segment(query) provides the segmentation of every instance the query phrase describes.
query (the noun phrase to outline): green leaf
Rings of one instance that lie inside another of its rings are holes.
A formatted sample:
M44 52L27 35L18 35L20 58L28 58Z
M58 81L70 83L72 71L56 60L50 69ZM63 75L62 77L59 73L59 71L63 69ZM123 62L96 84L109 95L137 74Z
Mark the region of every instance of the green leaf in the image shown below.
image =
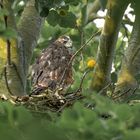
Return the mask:
M5 30L2 35L4 37L8 39L11 38L16 38L17 36L17 32L12 28L9 28L5 29Z
M61 27L69 28L67 27L71 28L74 28L76 25L76 17L72 12L68 12L66 16L61 16L59 24Z
M57 11L53 10L52 9L49 13L48 17L47 18L48 23L53 26L56 26L58 23L61 27L68 28L74 28L76 24L76 17L72 12L68 12L65 10L63 10L59 11L59 15Z
M4 22L1 22L0 20L0 32L6 31L5 30L5 26Z
M122 104L120 105L115 107L113 111L115 112L119 120L120 119L122 121L126 121L133 117L133 115L131 111L131 108L126 104Z
M125 134L127 135L122 139L125 140L139 140L140 138L140 129L136 129L135 131L133 130L134 131L129 131Z
M49 14L47 18L48 23L53 26L55 26L59 23L60 19L60 17L58 13L56 12L58 11L52 10L49 12Z
M0 17L3 17L8 15L9 14L7 10L5 9L0 9Z

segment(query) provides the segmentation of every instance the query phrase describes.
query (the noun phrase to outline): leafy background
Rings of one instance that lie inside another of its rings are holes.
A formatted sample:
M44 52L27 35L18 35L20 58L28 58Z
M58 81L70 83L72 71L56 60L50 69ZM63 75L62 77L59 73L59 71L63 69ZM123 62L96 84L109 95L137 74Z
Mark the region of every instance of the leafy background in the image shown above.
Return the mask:
M27 110L27 109L21 106L15 106L10 103L6 102L0 102L0 139L9 140L39 140L37 139L46 140L46 139L53 140L94 140L133 140L131 139L139 140L140 136L140 123L139 119L140 113L140 104L136 104L132 106L125 104L119 104L115 103L109 99L100 96L95 93L91 93L88 88L91 82L92 72L87 75L84 81L83 88L83 93L87 98L75 104L75 105L65 110L62 114L58 114L50 112L43 114ZM47 17L43 26L42 26L40 38L38 41L38 45L35 50L32 62L33 63L35 59L39 54L43 48L45 48L56 38L61 35L66 34L72 38L73 42L73 51L75 51L93 35L97 31L99 30L94 22L87 22L88 20L86 15L88 14L88 10L87 6L91 6L93 2L92 0L87 1L85 0L40 0L36 0L36 7L42 17ZM87 61L92 58L96 59L97 45L98 47L99 36L96 36L94 40L89 43L86 47L79 55L74 62L73 67L74 76L75 82L71 89L72 90L76 89L79 85L82 75L87 67ZM121 62L121 58L127 43L124 39L124 37L129 38L130 31L122 26L120 32L123 34L119 38L116 49L116 53L114 61L114 67L112 73L112 82L116 83L116 77L120 68ZM0 36L7 38L14 34L13 33L12 29L5 29L3 24L2 18L6 11L0 10ZM13 6L15 12L17 23L23 10L24 6L27 1L24 0L22 4L20 0L15 0ZM106 6L106 1L101 0L101 6L104 11Z
M46 114L42 114L32 113L27 110L23 107L16 107L6 102L0 103L0 118L1 122L0 127L1 133L0 138L7 140L18 140L19 138L22 140L30 140L35 139L33 140L43 139L41 140L49 139L56 140L54 139L67 140L86 140L84 139L90 140L95 139L102 140L106 140L110 139L115 140L129 140L133 139L138 140L140 136L140 120L139 122L140 109L139 111L140 105L131 106L124 104L119 105L114 103L110 100L100 96L94 95L89 95L89 99L83 100L85 101L78 102L72 107L66 110L59 116L56 114L49 112ZM83 106L90 103L90 109ZM96 104L96 107L93 106Z

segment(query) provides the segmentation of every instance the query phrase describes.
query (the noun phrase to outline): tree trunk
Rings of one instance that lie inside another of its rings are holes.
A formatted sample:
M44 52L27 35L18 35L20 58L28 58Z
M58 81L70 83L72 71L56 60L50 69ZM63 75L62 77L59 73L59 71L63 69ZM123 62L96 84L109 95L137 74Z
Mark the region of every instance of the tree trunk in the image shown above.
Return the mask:
M6 9L9 13L7 17L7 26L13 28L19 33L17 38L12 38L5 40L2 37L0 40L0 75L0 94L3 94L7 96L11 94L14 95L25 95L26 93L26 83L28 71L29 66L32 55L33 49L36 45L37 40L39 33L41 25L41 19L38 14L35 8L34 4L35 4L34 0L32 0L28 1L26 7L25 7L18 26L18 30L16 27L15 21L12 9L11 10L12 4L12 2L8 0L4 0L2 4L4 9ZM8 46L10 49L10 55L8 55ZM10 56L9 61L10 59L10 63L8 63L8 57Z
M33 51L37 44L37 41L39 36L42 20L37 11L35 7L35 0L30 0L27 4L23 11L22 16L18 25L18 29L20 37L21 37L20 44L20 51L19 49L20 54L20 58L21 66L23 70L23 74L22 77L24 86L24 90L26 91L27 81L28 70L30 65L31 60Z
M10 94L22 95L24 94L24 89L22 84L21 81L19 73L20 73L18 68L17 67L17 66L19 63L18 49L17 44L17 39L14 38L8 39L1 38L0 47L0 75L1 73L0 82L0 94L4 94L7 96L8 96L10 92ZM4 17L5 21L5 26L8 26L5 28L11 28L15 30L16 32L16 25L12 9L11 8L12 2L7 0L2 1L3 9L5 9L8 11L8 15ZM10 47L10 57L8 54L8 47Z
M126 50L122 63L121 69L119 74L117 83L114 95L113 94L114 99L118 100L119 101L127 101L128 97L133 94L135 90L138 86L138 84L136 78L140 71L140 17L139 8L139 4L134 4L137 6L135 7L134 8L136 17L135 20L132 33L131 36L128 47Z
M103 28L102 33L100 37L100 41L97 54L97 62L93 76L93 80L91 85L91 89L98 91L99 91L110 83L110 79L112 63L114 54L114 51L116 43L118 37L118 33L120 28L121 21L125 10L128 4L127 0L109 0L107 5L108 9L108 11L105 19L105 23Z

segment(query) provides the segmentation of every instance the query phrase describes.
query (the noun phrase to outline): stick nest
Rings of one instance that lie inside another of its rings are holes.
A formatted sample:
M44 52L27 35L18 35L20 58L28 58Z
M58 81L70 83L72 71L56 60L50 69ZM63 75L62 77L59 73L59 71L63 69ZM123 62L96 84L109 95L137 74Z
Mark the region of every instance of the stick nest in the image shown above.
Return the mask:
M76 101L84 98L84 97L79 90L75 92L60 95L52 94L46 93L48 94L32 95L18 96L11 96L8 98L2 95L1 97L0 95L0 99L4 101L9 101L13 104L19 106L21 105L32 111L37 112L45 112L49 111L58 113L60 112L67 107L72 106Z

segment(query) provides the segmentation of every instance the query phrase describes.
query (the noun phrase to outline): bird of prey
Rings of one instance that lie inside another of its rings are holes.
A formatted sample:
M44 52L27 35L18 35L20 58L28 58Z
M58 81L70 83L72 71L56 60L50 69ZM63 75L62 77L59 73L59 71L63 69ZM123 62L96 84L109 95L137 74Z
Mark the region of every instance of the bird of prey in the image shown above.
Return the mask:
M37 59L34 65L33 64L32 77L33 89L31 94L38 95L36 94L40 94L44 91L48 89L52 91L55 91L59 84L63 90L70 86L73 82L72 69L72 65L70 64L69 63L72 56L72 51L71 53L70 49L72 46L72 42L69 36L64 35L62 36L61 36L52 43L44 50L43 50L41 54Z

